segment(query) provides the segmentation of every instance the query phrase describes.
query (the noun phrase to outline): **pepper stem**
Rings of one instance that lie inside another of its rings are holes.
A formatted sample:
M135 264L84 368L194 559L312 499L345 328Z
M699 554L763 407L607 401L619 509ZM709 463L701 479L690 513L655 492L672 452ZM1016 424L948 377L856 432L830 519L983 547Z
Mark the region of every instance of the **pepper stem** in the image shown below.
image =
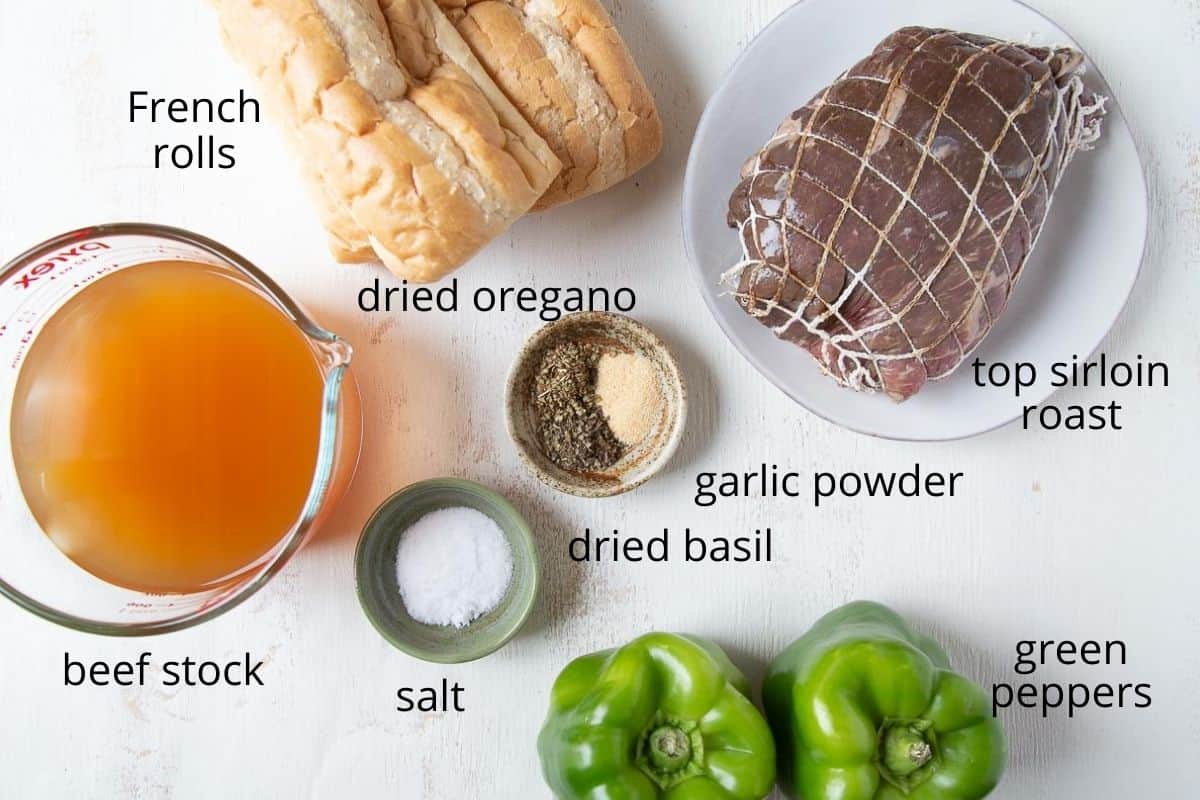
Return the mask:
M635 756L635 764L661 791L667 791L703 773L705 768L705 752L704 739L697 722L668 717L660 711L652 719L639 739Z
M649 758L652 765L657 769L668 773L678 771L688 764L692 755L690 736L675 726L665 725L651 731L648 740Z
M937 757L936 737L931 724L925 720L893 720L885 723L880 732L877 762L881 775L890 783L906 794L929 778L933 763Z

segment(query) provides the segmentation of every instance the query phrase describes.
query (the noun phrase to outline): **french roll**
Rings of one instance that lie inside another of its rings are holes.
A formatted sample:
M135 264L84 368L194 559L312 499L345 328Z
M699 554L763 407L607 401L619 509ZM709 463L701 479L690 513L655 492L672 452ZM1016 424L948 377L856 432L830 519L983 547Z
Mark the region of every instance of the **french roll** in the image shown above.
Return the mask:
M399 277L421 282L434 281L461 265L537 202L561 168L552 150L492 82L459 34L431 0L389 1L387 18L378 0L214 0L228 48L260 81L266 104L283 125L300 155L338 259L365 260L374 255Z
M601 191L621 181L651 162L662 148L662 127L655 103L643 77L604 7L596 0L437 0L493 79L553 149L564 167L534 208L541 210ZM403 21L388 14L393 34L404 35ZM405 5L401 0L383 0L384 9Z

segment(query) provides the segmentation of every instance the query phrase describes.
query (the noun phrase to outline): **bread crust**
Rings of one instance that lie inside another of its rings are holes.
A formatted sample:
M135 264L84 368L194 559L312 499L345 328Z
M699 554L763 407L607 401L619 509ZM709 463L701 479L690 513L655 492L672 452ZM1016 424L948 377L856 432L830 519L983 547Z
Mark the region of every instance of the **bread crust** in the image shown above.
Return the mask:
M662 127L655 103L643 77L605 9L597 0L437 0L489 73L562 161L563 170L534 208L538 211L607 189L641 169L656 157L662 146Z
M310 181L323 198L321 212L338 258L360 261L370 248L397 276L416 281L434 281L462 264L532 206L544 192L560 166L547 145L528 127L514 124L519 115L497 91L479 87L470 71L482 72L455 31L423 0L388 3L393 13L387 18L378 0L214 0L230 51L260 79L267 104L296 140ZM419 36L396 40L391 32L400 20Z

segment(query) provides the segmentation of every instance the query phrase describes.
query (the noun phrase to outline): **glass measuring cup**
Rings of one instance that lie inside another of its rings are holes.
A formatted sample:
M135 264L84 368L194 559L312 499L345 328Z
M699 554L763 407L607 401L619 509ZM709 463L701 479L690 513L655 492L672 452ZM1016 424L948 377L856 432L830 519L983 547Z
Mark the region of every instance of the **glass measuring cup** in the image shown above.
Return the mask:
M305 504L298 518L267 553L231 578L215 586L187 594L149 594L106 583L74 563L45 535L25 501L13 458L11 434L3 437L4 449L0 459L0 594L40 617L85 632L122 636L157 634L186 628L214 617L240 603L268 582L305 542L347 488L355 470L361 442L361 415L357 387L349 368L352 350L346 342L315 324L272 279L237 253L207 238L183 230L148 224L109 224L74 231L41 243L0 268L0 422L9 430L16 382L29 348L42 328L66 302L99 278L125 268L153 261L190 261L212 266L270 302L304 334L324 382L320 427L316 465Z

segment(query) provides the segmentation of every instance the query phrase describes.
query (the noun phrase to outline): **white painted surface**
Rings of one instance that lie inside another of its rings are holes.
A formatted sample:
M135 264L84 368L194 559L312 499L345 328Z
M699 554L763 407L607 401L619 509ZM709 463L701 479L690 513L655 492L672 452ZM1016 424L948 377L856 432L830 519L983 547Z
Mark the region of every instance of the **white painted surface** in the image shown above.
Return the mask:
M0 605L3 796L179 798L338 797L544 797L533 746L551 680L568 659L656 627L713 636L757 681L770 658L826 610L855 597L889 601L945 640L961 669L984 683L1011 678L1012 647L1018 638L1122 638L1130 644L1125 669L1055 669L1036 680L1150 682L1155 702L1151 710L1086 712L1069 723L1027 712L1005 716L1013 749L1010 775L995 796L1004 800L1194 796L1191 767L1200 753L1200 613L1193 598L1197 357L1196 308L1200 300L1200 105L1192 86L1200 64L1200 8L1194 0L1037 0L1089 50L1116 89L1148 163L1154 212L1144 276L1105 348L1114 357L1145 355L1172 363L1172 389L1146 393L1072 392L1064 402L1126 402L1126 431L1106 434L1030 434L1011 427L971 441L927 446L881 442L838 430L797 408L741 359L720 334L687 277L678 219L683 160L703 103L736 53L790 0L620 0L610 5L656 92L668 129L664 156L635 181L598 198L523 222L459 275L461 286L631 284L642 298L636 315L667 337L683 359L693 396L689 438L667 473L632 496L596 503L556 496L524 474L503 430L500 406L508 357L538 322L527 314L364 316L355 310L355 292L376 271L330 265L298 180L268 125L216 131L237 144L240 166L229 174L149 170L152 144L194 136L195 130L129 125L127 91L139 87L161 94L226 94L247 83L222 54L209 12L200 2L63 2L0 5L0 176L0 253L8 255L67 228L116 217L173 223L214 236L255 259L359 350L356 367L368 407L367 443L359 478L327 532L251 603L204 627L170 637L128 642L92 638L51 627L7 604ZM456 668L424 666L387 647L361 615L353 592L351 554L359 526L386 494L417 479L449 473L477 479L507 492L535 523L544 553L545 595L525 635L488 661ZM918 460L926 467L967 473L962 497L941 500L840 502L815 511L807 501L730 501L704 511L690 504L697 470L743 470L767 461L804 471L905 469ZM779 560L768 566L573 565L564 558L566 539L586 526L650 533L666 525L715 533L775 526ZM247 650L268 658L266 689L64 689L62 656L129 660L145 649L162 659L234 657ZM396 686L438 682L445 676L467 686L465 715L406 717L393 711Z

